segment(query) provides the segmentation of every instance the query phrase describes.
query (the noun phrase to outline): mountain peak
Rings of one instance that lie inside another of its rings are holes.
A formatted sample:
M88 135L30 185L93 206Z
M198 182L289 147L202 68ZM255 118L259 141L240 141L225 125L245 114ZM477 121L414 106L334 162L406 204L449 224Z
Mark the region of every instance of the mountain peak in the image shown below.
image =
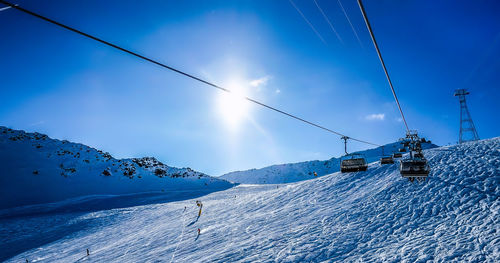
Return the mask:
M228 188L233 185L224 180L211 177L203 173L195 171L190 168L179 168L167 166L153 157L149 157L125 159L116 159L109 153L85 145L64 140L53 139L41 133L31 133L0 126L0 209L51 202L61 201L66 199L89 195L125 194L156 191L174 191L180 189L211 189L215 190Z

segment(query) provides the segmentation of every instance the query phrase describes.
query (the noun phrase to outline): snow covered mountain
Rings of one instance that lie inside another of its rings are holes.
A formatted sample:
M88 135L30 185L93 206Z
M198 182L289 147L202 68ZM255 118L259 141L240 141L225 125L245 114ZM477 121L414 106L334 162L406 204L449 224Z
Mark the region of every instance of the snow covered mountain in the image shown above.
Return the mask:
M0 220L0 255L9 262L123 262L361 262L500 262L500 137L466 144L431 149L424 152L432 169L427 182L411 183L400 176L396 164L382 166L377 162L371 163L367 172L329 174L315 179L280 185L239 185L224 191L215 192L198 199L203 202L203 211L199 218L195 199L85 213L65 213ZM85 255L88 248L91 255Z
M231 172L218 177L232 182L250 184L269 184L288 183L311 179L315 177L314 172L319 176L330 174L340 170L340 158L330 158L332 159L321 161L318 160L294 163L274 165L258 169L253 169L242 171ZM378 147L373 149L357 152L364 155L368 162L373 162L380 159L382 152L382 147ZM384 145L384 154L390 154L398 151L401 146L400 142L390 143L391 144ZM429 149L438 147L430 142L422 143L422 149Z
M187 191L201 190L207 192L226 189L234 185L226 181L209 176L188 168L180 168L170 167L151 157L127 159L115 159L108 153L81 144L52 139L45 135L38 133L29 133L0 126L0 209L59 201L71 198L93 195L114 195L156 191L165 192L181 189ZM4 210L2 214L9 214Z

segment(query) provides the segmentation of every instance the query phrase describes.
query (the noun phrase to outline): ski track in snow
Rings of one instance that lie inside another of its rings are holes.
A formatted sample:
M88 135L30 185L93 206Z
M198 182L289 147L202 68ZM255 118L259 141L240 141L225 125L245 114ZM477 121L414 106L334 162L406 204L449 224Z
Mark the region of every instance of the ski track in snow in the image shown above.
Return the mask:
M181 243L184 236L185 227L186 219L185 221L186 215L186 211L184 210L182 214L182 228L181 233L179 237L179 240L173 253L172 252L172 257L170 261L171 262L173 262L175 258L175 254L179 247L180 243Z
M91 254L81 262L205 262L360 262L427 262L500 262L500 226L499 217L500 199L500 137L472 143L426 150L425 154L432 168L428 181L421 183L410 183L399 175L396 164L381 166L377 163L371 163L367 172L345 174L337 173L295 183L275 185L240 185L227 190L209 194L197 199L203 201L203 214L193 225L185 225L197 216L195 200L188 200L98 211L65 219L65 214L35 216L0 221L0 244L12 235L27 239L41 227L57 229L80 225L85 225L68 232L63 236L10 258L7 262L66 262L74 262L83 257L89 247ZM196 242L197 228L203 230ZM185 206L186 220L182 220Z

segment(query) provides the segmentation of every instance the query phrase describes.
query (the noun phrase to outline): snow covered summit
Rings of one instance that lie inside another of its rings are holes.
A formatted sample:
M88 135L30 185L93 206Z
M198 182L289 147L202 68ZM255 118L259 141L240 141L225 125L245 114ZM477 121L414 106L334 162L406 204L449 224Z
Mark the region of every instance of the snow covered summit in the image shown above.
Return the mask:
M127 159L115 159L108 153L81 144L51 139L46 135L38 133L29 133L0 126L0 209L37 204L60 201L70 198L93 195L109 195L126 194L155 191L166 192L174 190L203 190L208 192L225 189L234 186L229 182L206 175L188 168L177 168L168 166L151 157Z

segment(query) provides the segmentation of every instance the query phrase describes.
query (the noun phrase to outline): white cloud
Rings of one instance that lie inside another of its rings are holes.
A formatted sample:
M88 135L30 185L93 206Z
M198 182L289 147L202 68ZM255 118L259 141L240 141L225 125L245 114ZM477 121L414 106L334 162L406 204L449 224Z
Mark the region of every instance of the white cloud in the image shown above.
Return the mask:
M277 94L281 93L281 90L280 89L276 89L275 92Z
M267 84L271 77L269 76L265 76L260 78L252 80L249 82L250 86L254 87L258 87L265 86Z
M39 121L31 124L28 126L36 126L43 125L45 122L42 120L43 121Z
M371 114L366 116L365 119L368 120L372 121L376 120L379 121L383 121L385 118L385 114L381 113L377 114Z

